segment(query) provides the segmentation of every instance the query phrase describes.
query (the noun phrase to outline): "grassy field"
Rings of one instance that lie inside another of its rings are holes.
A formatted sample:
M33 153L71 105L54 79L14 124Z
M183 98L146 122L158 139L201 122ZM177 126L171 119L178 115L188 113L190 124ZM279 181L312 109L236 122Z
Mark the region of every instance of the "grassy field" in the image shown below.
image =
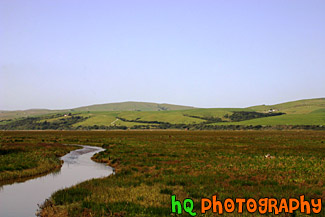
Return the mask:
M76 149L76 147L60 145L61 144L50 142L52 143L45 143L41 141L33 139L30 139L27 135L20 138L8 136L10 137L4 136L1 132L0 155L0 185L3 184L10 183L14 181L24 180L47 173L60 168L62 163L59 159L59 157L65 155L70 151Z
M76 186L56 192L43 208L43 216L170 216L171 195L175 194L177 199L192 198L195 203L195 211L199 213L200 197L210 197L215 194L222 200L229 197L255 198L268 197L282 198L297 197L303 194L308 198L325 198L325 132L315 131L192 131L92 131L85 132L69 131L52 131L16 132L8 131L1 134L7 141L20 140L27 143L43 141L47 143L55 142L104 146L107 150L94 156L94 160L107 163L116 168L116 175L105 178L87 181ZM227 216L253 216L245 211L242 215L234 214L223 214ZM291 216L308 216L298 212ZM274 159L265 158L265 154L270 154ZM325 215L323 204L322 212L319 216ZM205 216L213 216L210 211Z
M168 104L149 103L145 102L121 102L119 103L112 103L93 105L80 107L76 108L59 110L39 109L20 110L14 111L0 111L0 120L14 119L19 118L27 117L44 115L49 114L61 113L78 112L86 112L90 111L94 112L99 111L153 111L176 110L192 109L195 107L178 105Z
M249 120L237 122L229 122L215 123L215 125L272 125L270 126L279 125L325 125L325 111L321 110L323 111L308 113L310 114L290 114L278 116L268 117Z
M261 112L266 111L270 109L275 109L284 112L288 114L307 114L313 111L320 109L324 109L325 105L325 98L317 98L315 99L310 99L287 102L274 105L265 105L249 107L250 109Z
M60 125L59 129L110 129L116 127L122 129L134 128L137 126L145 126L142 128L159 128L163 129L168 128L177 128L208 129L206 125L225 125L260 126L305 125L325 125L325 98L302 100L272 105L267 105L255 106L247 108L196 108L165 104L128 102L122 103L114 103L82 107L74 109L57 111L45 110L14 111L10 112L0 112L0 128L8 130L16 129L58 129L54 127ZM257 117L238 120L233 120L228 117L239 112L260 113ZM67 119L72 116L64 117L68 113L82 118L69 124ZM34 123L26 118L26 116L39 118ZM271 113L283 115L268 117L262 116ZM41 124L45 122L49 125ZM163 127L157 127L158 124ZM200 126L205 124L205 127Z
M204 118L209 117L220 118L223 120L228 121L230 120L223 117L226 115L230 115L236 111L254 111L250 109L222 108L224 109L196 109L172 111L131 111L109 112L96 112L82 113L81 115L85 117L89 117L87 120L74 124L74 127L81 126L90 126L97 125L112 126L112 123L117 126L124 126L131 127L137 125L146 125L146 123L141 123L118 120L113 123L119 117L129 120L144 121L151 121L166 122L172 124L199 124L205 122ZM278 125L325 125L325 109L317 109L315 110L311 110L308 114L295 113L269 117L259 118L237 122L226 122L212 123L216 125L272 125L270 126Z
M154 121L167 122L173 124L196 124L205 122L207 120L201 119L207 117L218 117L224 119L224 115L228 114L232 114L233 111L253 111L249 109L227 108L214 108L210 109L196 109L184 110L172 111L150 112L121 112L118 116L129 120L133 120Z
M0 120L4 120L20 118L31 116L37 116L49 114L53 113L64 112L64 110L61 111L57 110L39 109L29 109L31 110L17 111L0 111Z
M256 106L243 109L239 108L217 108L203 109L197 108L184 110L164 111L129 111L107 112L90 112L89 119L78 123L74 126L80 125L81 126L89 126L94 124L101 125L110 125L118 116L127 120L151 121L167 122L173 124L199 124L205 122L204 118L208 117L219 118L223 120L228 121L230 120L223 116L233 114L233 112L244 111L253 112L253 111L265 113L272 109L276 110L276 112L284 112L284 115L271 117L259 118L237 122L223 122L213 123L217 125L298 125L325 125L325 101L324 97L319 99L300 100L298 101L290 102L267 106L266 105L260 106ZM124 126L131 127L135 125L141 125L144 123L129 122L120 120L114 123L119 126Z
M178 110L191 109L195 107L178 105L168 104L149 103L145 102L133 102L129 102L111 103L94 105L76 108L72 110L79 111L155 111L174 110Z

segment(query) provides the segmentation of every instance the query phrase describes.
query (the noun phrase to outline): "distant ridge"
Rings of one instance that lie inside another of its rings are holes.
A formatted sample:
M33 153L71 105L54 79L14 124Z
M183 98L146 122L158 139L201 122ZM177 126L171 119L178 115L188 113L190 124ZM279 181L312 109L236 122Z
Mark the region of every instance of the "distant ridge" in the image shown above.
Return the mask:
M107 124L109 125L119 117L129 120L135 120L132 122L122 121L113 123L117 124L127 124L132 127L139 120L144 124L148 122L181 123L190 123L206 121L210 117L223 119L226 114L230 115L235 111L252 111L264 113L276 112L285 113L285 115L274 117L263 118L238 122L237 124L257 125L280 124L318 124L325 125L325 98L313 98L287 102L273 105L261 105L244 108L197 108L190 106L177 105L164 103L140 102L136 102L132 101L91 105L79 107L71 109L54 110L44 109L34 109L10 111L0 111L0 125L6 124L5 120L10 121L14 121L20 118L33 117L43 117L49 114L60 114L79 113L81 116L89 118L82 124L89 125L98 125ZM220 124L234 124L234 122L230 123L222 122Z
M162 104L147 102L139 102L130 101L126 102L110 103L104 104L100 104L88 106L80 107L73 109L75 111L163 111L180 110L193 109L196 107L178 105L168 104L164 103Z
M293 101L272 105L261 105L249 107L250 109L261 112L266 111L272 109L289 114L307 114L313 111L315 111L319 109L324 109L325 107L325 98L315 98L311 99L306 99Z
M80 107L75 108L71 109L53 110L47 109L39 109L17 110L12 111L0 110L0 120L17 118L21 118L30 116L34 116L50 114L54 113L80 111L78 112L91 111L167 111L180 110L195 109L195 107L170 104L165 103L159 104L160 103L143 102L139 102L130 101L126 102L120 102L114 103L98 104Z
M17 110L13 111L3 110L0 111L0 120L5 119L19 118L31 116L45 115L47 114L61 112L68 111L66 110L59 110L41 109L30 109L26 110Z

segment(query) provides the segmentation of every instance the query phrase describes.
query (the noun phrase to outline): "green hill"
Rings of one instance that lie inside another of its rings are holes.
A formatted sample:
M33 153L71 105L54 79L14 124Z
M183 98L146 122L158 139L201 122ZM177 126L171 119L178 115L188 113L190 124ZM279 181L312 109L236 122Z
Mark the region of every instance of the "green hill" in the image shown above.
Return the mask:
M72 110L79 111L163 111L176 110L193 109L194 107L189 106L185 106L169 104L147 103L149 102L133 102L129 101L131 102L123 102L115 103L101 104L82 107L79 107Z
M21 118L31 116L36 116L43 115L60 112L60 111L63 112L66 110L58 110L40 109L28 109L30 110L25 110L7 111L0 111L0 120L13 119L17 118Z
M121 102L119 103L115 103L99 104L81 107L70 109L59 110L39 109L20 110L12 111L0 111L0 120L16 119L17 118L31 117L50 114L58 113L94 111L168 111L177 110L192 109L195 107L178 105L168 104L149 103L145 102Z
M305 114L289 114L278 116L269 117L261 118L254 119L237 122L217 123L214 124L216 125L254 125L252 126L261 125L268 125L272 126L279 125L325 125L325 111L322 112Z
M251 109L260 112L266 112L270 110L270 109L274 109L276 111L283 112L287 114L307 114L312 112L316 110L325 108L325 98L317 98L313 99L307 99L295 101L288 102L274 105L264 105L248 107Z
M220 126L225 126L225 129L238 129L231 126L248 126L282 126L287 125L292 126L297 125L301 126L306 125L321 126L325 126L325 98L313 99L295 101L273 105L268 105L254 106L246 108L194 108L194 107L165 104L135 102L113 103L88 106L67 110L32 110L22 111L0 112L0 129L103 129L167 129L171 128L210 129L220 129Z

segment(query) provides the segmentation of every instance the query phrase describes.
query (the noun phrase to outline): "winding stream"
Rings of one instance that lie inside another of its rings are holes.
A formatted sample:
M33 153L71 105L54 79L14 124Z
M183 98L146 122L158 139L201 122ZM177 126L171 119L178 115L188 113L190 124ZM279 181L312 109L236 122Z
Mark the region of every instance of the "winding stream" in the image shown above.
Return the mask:
M82 149L75 150L60 158L64 161L60 171L46 175L45 176L33 179L20 183L16 183L0 187L0 217L27 217L34 216L38 208L38 204L42 204L46 199L50 197L52 193L60 189L68 187L89 179L104 177L114 173L112 168L101 163L97 163L91 160L91 157L96 153L103 151L104 149L98 147L88 146L82 146Z

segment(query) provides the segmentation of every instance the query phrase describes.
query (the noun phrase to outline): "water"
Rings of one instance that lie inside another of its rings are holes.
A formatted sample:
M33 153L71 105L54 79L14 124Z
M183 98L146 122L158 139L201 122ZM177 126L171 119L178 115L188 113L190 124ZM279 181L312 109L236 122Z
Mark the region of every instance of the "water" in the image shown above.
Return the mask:
M61 158L64 162L64 163L59 172L52 173L42 177L37 178L20 183L16 183L0 187L0 217L27 217L34 216L38 208L38 204L42 204L54 192L60 189L71 186L86 180L108 176L113 173L113 169L105 164L97 163L90 159L94 154L104 150L103 148L88 146L82 146L83 148L71 152Z

